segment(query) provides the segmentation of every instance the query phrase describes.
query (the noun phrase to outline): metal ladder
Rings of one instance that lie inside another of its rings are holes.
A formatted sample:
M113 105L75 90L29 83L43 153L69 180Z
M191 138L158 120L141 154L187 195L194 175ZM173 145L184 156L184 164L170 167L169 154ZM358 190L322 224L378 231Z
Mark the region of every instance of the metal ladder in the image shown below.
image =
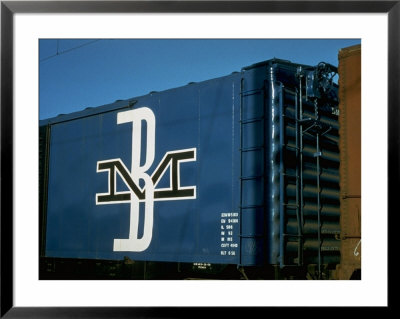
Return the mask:
M265 100L265 87L254 89L245 91L241 90L240 119L240 198L239 214L242 221L244 217L244 216L251 213L251 210L255 210L260 208L265 209L265 198L262 203L245 203L244 197L244 193L247 192L246 182L253 181L262 180L262 184L264 185L265 173L265 164L264 164L262 172L257 172L257 174L250 174L244 171L243 163L244 161L244 157L250 154L257 155L257 152L262 154L262 162L265 163L265 139L264 139L261 145L244 145L245 133L247 127L261 123L264 131L265 109L263 104L263 109L259 116L244 117L246 105L248 104L244 102L248 97L260 94ZM242 241L245 239L254 239L254 241L264 237L265 231L264 234L247 234L243 233L242 226L242 222L240 224L240 231L239 235L240 239L240 246L242 246ZM240 264L242 264L242 254L240 254Z
M281 216L280 218L281 250L280 268L294 265L299 266L303 266L303 230L304 222L303 209L304 205L302 192L303 188L303 132L302 101L301 95L297 90L293 91L281 86L279 104L280 115L280 208ZM295 263L287 263L285 254L286 250L285 248L290 238L292 242L297 242L297 257L293 259ZM297 227L297 233L288 233L286 227L288 216L288 210L295 211ZM290 145L287 141L285 132L289 122L295 125L295 146ZM286 95L291 95L294 100L294 117L286 114L286 110L285 105ZM294 174L287 173L287 169L286 160L288 152L294 153L295 163ZM295 185L295 199L294 203L289 203L287 193L285 189L289 185ZM300 84L300 93L302 88Z
M316 180L317 232L316 238L318 246L317 251L318 279L321 279L322 254L321 253L323 240L321 230L322 224L321 207L321 169L320 160L322 153L320 146L321 138L332 129L329 125L323 124L320 120L320 114L319 110L318 99L308 99L303 93L304 90L303 85L304 76L302 68L300 66L297 74L299 81L299 85L298 90L292 91L282 87L280 101L280 138L281 150L280 171L281 199L280 197L281 225L281 267L297 265L302 267L304 263L304 250L305 236L304 232L305 222L304 209L305 203L303 190L306 184L303 176L304 170L304 163L303 156L305 143L304 138L305 135L311 136L315 143L315 151L313 154L315 161ZM293 258L293 263L288 263L285 257L286 246L290 239L293 242L297 242L297 258ZM288 219L288 210L295 210L297 226L297 234L288 233L286 228ZM291 117L286 114L286 109L284 103L287 95L294 95L295 116ZM290 146L287 142L285 132L289 122L295 125L295 146ZM295 170L295 174L288 174L287 171L286 161L288 152L293 152L296 160ZM313 117L303 118L303 98L314 104L314 113ZM290 184L295 186L295 204L288 203L288 195L284 188Z

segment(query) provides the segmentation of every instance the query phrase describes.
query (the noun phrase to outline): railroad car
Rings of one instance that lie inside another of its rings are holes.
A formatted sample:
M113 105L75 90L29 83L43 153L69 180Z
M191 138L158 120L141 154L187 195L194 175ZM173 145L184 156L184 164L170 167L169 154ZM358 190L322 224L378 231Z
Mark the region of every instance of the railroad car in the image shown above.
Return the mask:
M338 68L323 62L310 66L279 59L272 59L245 67L229 75L160 92L152 92L146 95L39 121L39 161L40 279L189 279L196 278L237 279L338 279L337 270L341 261L340 171L338 86L335 82Z
M339 107L340 115L339 119L340 127L340 142L339 146L340 150L340 190L341 194L340 198L341 220L341 261L337 268L337 275L338 279L361 279L361 45L358 45L344 48L339 51L338 58L339 62L338 71L340 75L339 80Z

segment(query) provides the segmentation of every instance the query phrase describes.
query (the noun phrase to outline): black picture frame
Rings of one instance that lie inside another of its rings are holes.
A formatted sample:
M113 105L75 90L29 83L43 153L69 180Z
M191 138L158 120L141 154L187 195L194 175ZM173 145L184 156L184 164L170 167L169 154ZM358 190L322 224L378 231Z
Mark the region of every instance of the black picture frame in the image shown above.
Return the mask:
M1 190L1 317L10 318L100 318L165 317L169 318L190 317L198 312L190 308L152 308L72 307L46 308L36 307L30 308L14 307L13 302L13 147L13 17L15 13L104 13L137 12L185 13L194 12L243 12L252 13L256 12L277 13L388 13L388 159L388 218L390 209L394 207L395 192L399 184L399 135L400 127L397 122L399 118L400 66L400 0L395 1L1 1ZM220 315L224 309L207 310L207 314ZM299 316L308 309L297 309L292 307L290 311L296 311ZM389 309L391 302L390 297L388 301ZM394 226L389 221L388 225Z

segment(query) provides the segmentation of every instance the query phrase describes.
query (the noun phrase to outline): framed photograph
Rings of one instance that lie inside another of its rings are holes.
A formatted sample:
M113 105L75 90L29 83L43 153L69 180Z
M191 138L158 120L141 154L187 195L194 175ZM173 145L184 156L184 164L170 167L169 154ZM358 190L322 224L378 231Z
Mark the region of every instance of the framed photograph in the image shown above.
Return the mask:
M399 31L400 5L398 1L89 1L1 1L1 142L1 317L180 317L212 307L221 316L226 307L343 307L389 307L388 238L389 212L398 178L398 152ZM339 137L356 123L361 124L360 141L349 148L359 148L361 165L345 169L360 172L362 195L339 191L339 179L344 163L339 164ZM342 93L345 58L348 68L358 68L358 90L362 113L346 113L357 120L339 124L342 103L356 103ZM343 200L364 209L356 229L340 230L339 208ZM344 238L349 245L350 259L343 253ZM350 260L348 267L337 267L341 260ZM268 146L256 136L268 136ZM317 143L306 151L310 138Z

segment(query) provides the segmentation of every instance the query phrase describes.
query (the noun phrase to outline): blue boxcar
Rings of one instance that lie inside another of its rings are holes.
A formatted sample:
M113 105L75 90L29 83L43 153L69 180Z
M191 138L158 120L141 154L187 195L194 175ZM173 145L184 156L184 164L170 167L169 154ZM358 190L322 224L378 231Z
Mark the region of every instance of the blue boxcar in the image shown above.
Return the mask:
M331 80L336 69L324 63L312 67L275 59L253 65L227 76L143 96L40 121L43 143L41 150L46 162L40 172L43 183L44 219L43 246L44 256L52 257L121 260L126 256L133 260L225 264L248 266L269 264L292 265L339 263L339 219L337 87Z

